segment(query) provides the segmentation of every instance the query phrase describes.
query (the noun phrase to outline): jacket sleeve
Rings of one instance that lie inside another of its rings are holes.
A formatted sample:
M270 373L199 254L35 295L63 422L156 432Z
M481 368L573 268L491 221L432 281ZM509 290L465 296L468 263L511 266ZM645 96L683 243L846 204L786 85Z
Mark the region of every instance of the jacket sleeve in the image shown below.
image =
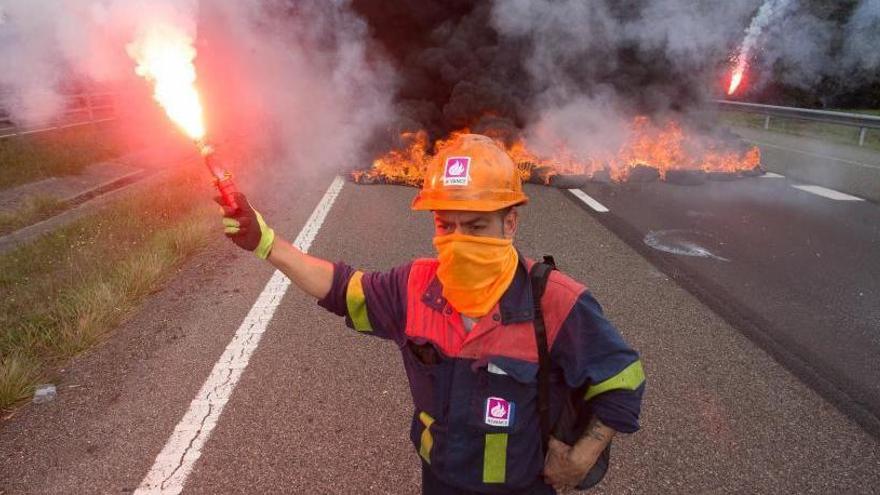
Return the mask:
M334 266L333 280L331 288L327 295L317 302L320 306L346 319L346 325L360 332L400 342L404 330L406 314L406 290L411 264L396 267L388 272L371 272L367 273L357 270L342 262L337 262Z
M629 347L616 329L605 317L599 304L588 291L584 291L578 298L562 325L552 347L551 357L562 369L567 385L573 389L586 389L581 407L589 407L592 413L603 423L619 432L630 433L639 430L639 417L645 381L642 365L637 352Z

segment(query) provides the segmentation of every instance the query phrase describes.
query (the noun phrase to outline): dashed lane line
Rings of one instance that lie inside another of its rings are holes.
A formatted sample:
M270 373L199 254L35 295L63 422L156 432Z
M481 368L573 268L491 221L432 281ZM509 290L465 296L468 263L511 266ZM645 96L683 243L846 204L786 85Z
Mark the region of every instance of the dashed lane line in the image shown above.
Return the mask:
M599 202L581 190L579 189L568 189L567 191L573 195L592 209L597 212L601 213L605 213L610 211L609 209Z
M765 172L764 174L759 177L764 178L783 178L786 176L777 173L769 172Z
M834 200L843 201L864 201L864 199L821 186L811 185L793 185L792 187L823 197Z
M152 494L179 494L201 453L235 387L290 284L290 280L279 271L275 271L215 365L213 369L181 420L177 425L135 493L139 495ZM308 251L327 215L343 187L345 181L340 177L336 177L294 241L294 245L304 252Z

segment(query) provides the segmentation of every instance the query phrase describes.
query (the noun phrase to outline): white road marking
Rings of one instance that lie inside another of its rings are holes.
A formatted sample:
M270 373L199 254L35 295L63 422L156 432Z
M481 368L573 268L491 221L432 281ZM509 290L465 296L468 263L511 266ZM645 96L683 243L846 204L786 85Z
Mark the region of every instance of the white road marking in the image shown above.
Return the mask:
M785 176L783 175L771 172L767 172L760 176L762 178L784 178Z
M810 185L793 185L792 187L823 197L834 200L843 201L864 201L863 199L858 197L847 194L831 189L820 186Z
M596 200L591 197L580 189L568 189L567 191L579 199L588 206L597 212L603 213L611 211L609 209Z
M266 285L219 359L185 414L175 428L161 452L157 456L152 467L134 494L179 494L200 455L236 385L291 282L280 271L276 271ZM304 252L307 252L344 184L342 177L336 177L296 238L294 245Z

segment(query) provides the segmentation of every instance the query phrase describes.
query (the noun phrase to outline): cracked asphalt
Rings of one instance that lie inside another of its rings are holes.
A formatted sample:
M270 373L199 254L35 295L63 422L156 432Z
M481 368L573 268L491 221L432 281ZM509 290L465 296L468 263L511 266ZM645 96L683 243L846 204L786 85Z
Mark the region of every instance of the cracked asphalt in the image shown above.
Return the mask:
M530 205L525 208L517 246L528 255L554 254L562 268L588 285L627 339L642 353L648 381L640 433L616 439L610 473L596 493L875 493L880 483L880 443L738 331L604 227L561 191L529 186ZM196 258L99 347L70 362L61 375L58 399L46 405L26 405L0 424L0 493L128 493L138 487L274 270L228 243L218 234L218 240ZM202 424L211 434L186 482L184 493L419 493L419 460L407 438L411 402L398 351L393 344L349 331L340 320L291 287L283 299L216 424ZM345 185L309 252L369 269L386 269L418 256L431 256L431 224L426 215L409 212L414 188ZM276 230L289 239L296 235L333 178L326 173L305 177L278 177L244 189Z

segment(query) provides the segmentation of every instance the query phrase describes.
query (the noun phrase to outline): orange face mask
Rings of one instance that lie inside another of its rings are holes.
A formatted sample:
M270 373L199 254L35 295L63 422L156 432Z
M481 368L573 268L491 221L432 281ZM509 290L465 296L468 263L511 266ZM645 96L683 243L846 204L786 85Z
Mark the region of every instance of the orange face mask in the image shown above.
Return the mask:
M512 244L512 239L472 236L456 233L435 237L433 242L438 252L439 265L437 275L443 286L443 296L461 313L473 319L486 315L499 300L512 281L518 264L518 255Z

